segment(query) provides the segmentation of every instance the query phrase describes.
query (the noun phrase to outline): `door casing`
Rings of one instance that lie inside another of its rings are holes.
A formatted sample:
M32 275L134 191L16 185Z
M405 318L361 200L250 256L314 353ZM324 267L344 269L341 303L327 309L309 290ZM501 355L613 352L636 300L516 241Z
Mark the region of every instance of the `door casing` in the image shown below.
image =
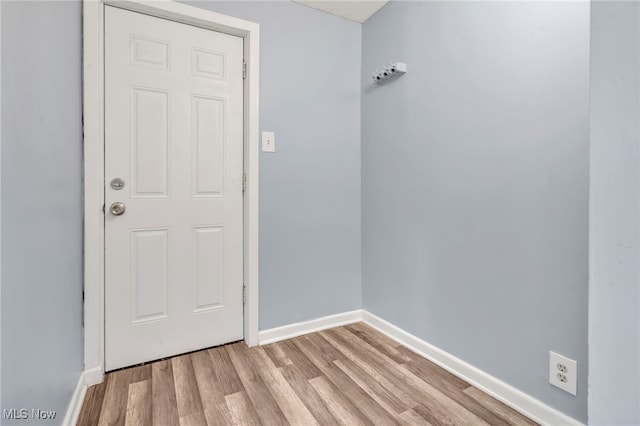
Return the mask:
M87 386L103 382L105 365L104 358L105 339L104 300L104 79L104 6L108 5L161 18L237 36L244 38L244 54L247 70L244 86L244 172L246 176L246 190L244 195L243 220L244 231L243 254L244 284L246 288L246 302L244 310L244 340L250 347L258 344L258 195L259 171L259 25L254 23L167 0L146 1L142 0L83 0L83 94L84 146L84 295L84 375Z

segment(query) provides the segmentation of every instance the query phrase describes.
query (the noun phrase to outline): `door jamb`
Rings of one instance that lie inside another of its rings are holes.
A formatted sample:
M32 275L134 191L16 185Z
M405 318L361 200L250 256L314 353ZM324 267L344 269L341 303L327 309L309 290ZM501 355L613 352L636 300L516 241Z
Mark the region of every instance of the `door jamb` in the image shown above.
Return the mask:
M244 194L244 247L243 252L244 284L246 288L246 303L244 307L244 339L250 347L258 344L258 198L259 168L259 24L227 16L170 0L83 0L83 79L84 161L84 309L83 317L84 333L84 373L87 386L102 382L105 370L104 355L105 336L104 331L104 155L104 9L107 5L237 36L244 38L244 55L247 71L244 87L244 172L246 176L246 190Z

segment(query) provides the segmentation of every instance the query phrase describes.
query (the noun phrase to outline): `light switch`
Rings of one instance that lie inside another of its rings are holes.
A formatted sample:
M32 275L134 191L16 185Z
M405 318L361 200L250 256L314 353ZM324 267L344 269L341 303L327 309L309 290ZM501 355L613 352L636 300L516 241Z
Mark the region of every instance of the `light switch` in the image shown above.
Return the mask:
M265 152L275 152L275 133L273 132L268 132L264 131L263 133L262 131L262 151Z

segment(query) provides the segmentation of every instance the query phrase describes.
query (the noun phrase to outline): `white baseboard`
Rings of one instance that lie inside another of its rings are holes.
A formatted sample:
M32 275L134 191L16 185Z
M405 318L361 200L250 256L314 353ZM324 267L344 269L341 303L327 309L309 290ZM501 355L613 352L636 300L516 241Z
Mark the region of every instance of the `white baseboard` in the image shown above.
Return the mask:
M79 377L78 381L68 406L67 411L63 420L62 425L65 426L75 426L79 417L82 406L86 393L88 387L85 380L85 372L82 372Z
M368 312L362 310L362 320L367 324L424 357L514 409L542 425L582 425L579 421L560 412L525 393L446 352L428 343L392 324Z
M307 321L288 325L270 329L259 332L259 344L264 345L319 331L326 329L362 321L362 310L356 310L329 316Z
M84 370L79 377L77 384L70 401L64 418L62 424L64 426L76 426L85 397L87 391L90 386L101 383L104 379L104 373L100 366Z
M90 368L86 368L83 373L86 386L89 387L93 385L99 384L103 382L104 378L104 372L101 366L97 366Z

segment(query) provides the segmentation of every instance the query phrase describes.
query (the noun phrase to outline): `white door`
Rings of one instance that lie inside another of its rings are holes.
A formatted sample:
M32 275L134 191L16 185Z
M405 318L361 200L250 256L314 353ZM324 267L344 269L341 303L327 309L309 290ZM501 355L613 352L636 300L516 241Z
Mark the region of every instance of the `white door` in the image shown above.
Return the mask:
M107 371L118 368L233 341L243 339L243 201L242 186L243 164L243 42L241 38L107 6L105 16L105 351ZM122 203L126 210L119 216L117 206L113 203Z

